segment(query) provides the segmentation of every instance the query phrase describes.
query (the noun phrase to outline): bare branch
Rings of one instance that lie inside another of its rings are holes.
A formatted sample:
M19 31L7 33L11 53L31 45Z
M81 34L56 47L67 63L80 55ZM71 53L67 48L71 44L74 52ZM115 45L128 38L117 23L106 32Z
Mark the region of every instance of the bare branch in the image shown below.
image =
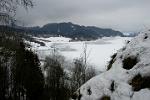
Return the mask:
M32 8L33 6L33 0L0 0L0 21L2 25L5 24L7 25L8 24L12 21L16 13L16 10L18 6L23 6L27 11L28 8Z

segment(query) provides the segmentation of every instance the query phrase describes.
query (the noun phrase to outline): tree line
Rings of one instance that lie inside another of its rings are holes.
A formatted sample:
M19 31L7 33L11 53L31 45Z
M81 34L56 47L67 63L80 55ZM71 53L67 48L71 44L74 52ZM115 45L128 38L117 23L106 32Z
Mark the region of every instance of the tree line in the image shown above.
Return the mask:
M41 94L41 90L42 92L44 88L44 80L43 73L41 72L39 59L38 58L36 54L35 54L31 51L26 49L23 40L19 37L17 33L13 32L6 32L6 28L4 32L0 32L0 75L0 100L28 100L39 99Z
M95 70L91 67L87 67L87 61L85 56L83 57L78 58L74 60L73 64L69 65L70 67L71 65L71 70L67 71L65 68L64 61L64 57L60 55L57 54L55 50L54 51L51 55L46 58L44 66L44 73L41 69L40 62L37 55L31 49L27 49L25 46L29 44L24 43L23 38L24 34L20 32L17 32L6 26L2 26L0 30L0 100L68 100L70 99L72 94L83 84L88 80L95 75ZM23 6L27 9L29 7L33 7L33 3L32 0L1 0L0 3L0 23L8 26L11 19L11 23L15 20L13 17L15 14L18 5L22 5ZM84 51L85 55L87 54ZM43 74L46 73L46 75Z
M47 56L45 60L44 67L43 65L44 70L42 71L41 69L40 62L37 55L31 50L26 48L26 45L29 45L24 43L23 38L22 40L23 33L20 33L9 30L8 32L7 27L4 27L4 29L0 31L0 100L69 100L74 92L83 84L88 80L94 76L96 75L96 73L94 69L90 66L88 66L85 51L84 52L85 56L78 58L74 59L73 63L70 63L66 64L65 57L64 57L58 53L55 47L52 51L51 55ZM70 69L65 69L69 66Z

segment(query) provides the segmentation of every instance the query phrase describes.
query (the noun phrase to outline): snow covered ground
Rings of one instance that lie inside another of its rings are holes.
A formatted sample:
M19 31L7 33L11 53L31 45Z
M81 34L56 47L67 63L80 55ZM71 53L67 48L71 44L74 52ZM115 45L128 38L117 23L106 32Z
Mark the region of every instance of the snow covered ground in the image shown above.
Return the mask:
M107 37L93 41L85 41L69 42L71 39L63 37L55 37L45 38L33 37L37 40L45 43L45 46L40 46L39 44L31 42L29 43L32 45L32 49L38 54L41 60L45 60L43 59L50 54L53 49L54 46L61 54L65 56L67 60L73 60L75 58L79 57L83 55L83 48L86 43L87 46L87 54L89 55L88 59L88 63L89 63L95 66L97 70L103 71L104 70L107 63L110 59L110 56L116 52L121 48L124 46L126 41L132 39L129 37Z
M150 100L150 85L149 87L150 81L150 59L149 61L150 55L150 30L148 31L143 32L138 36L136 37L127 44L124 49L120 49L117 53L113 60L114 61L111 68L107 71L106 71L95 77L89 80L88 82L81 86L81 87L76 93L76 98L74 98L74 100L78 100L79 97L80 99L81 100L106 100L106 99L102 99L107 96L107 97L111 99L107 99L108 100ZM128 58L128 62L127 60Z

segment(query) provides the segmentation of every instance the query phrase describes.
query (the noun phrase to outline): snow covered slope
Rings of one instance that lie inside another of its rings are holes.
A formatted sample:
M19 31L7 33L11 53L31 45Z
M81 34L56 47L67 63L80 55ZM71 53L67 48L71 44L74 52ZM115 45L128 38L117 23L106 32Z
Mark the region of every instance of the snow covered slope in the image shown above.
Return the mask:
M143 32L129 42L128 43L124 48L119 50L116 55L113 56L108 71L105 72L93 78L83 85L81 87L73 96L73 99L78 100L150 100L150 89L149 91L150 85L150 30L148 31Z

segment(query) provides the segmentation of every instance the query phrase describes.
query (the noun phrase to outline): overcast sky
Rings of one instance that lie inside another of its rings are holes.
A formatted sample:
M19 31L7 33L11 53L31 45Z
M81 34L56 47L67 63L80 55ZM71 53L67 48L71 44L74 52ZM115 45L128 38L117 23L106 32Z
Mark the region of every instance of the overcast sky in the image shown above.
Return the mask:
M72 23L88 26L96 26L104 28L110 28L118 30L124 32L136 32L140 31L144 28L146 28L150 26L150 0L34 0L34 4L35 4L34 8L30 9L31 10L26 11L20 8L18 9L16 18L21 21L24 25L31 26L41 26L47 23L60 22L74 22Z

